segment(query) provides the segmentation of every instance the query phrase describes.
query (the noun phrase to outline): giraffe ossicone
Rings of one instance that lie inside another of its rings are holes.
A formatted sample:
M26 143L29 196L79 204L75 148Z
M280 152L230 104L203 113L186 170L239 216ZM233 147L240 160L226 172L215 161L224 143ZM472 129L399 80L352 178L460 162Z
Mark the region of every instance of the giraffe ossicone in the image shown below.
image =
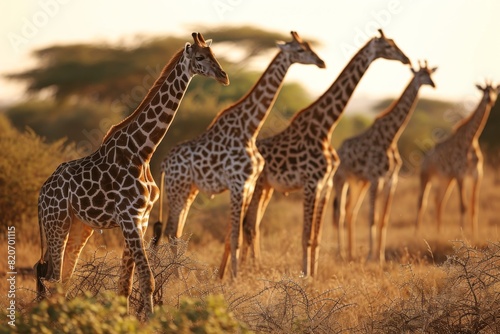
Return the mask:
M144 99L133 113L118 124L111 127L97 150L89 155L79 159L62 163L41 187L38 204L41 245L41 259L35 265L37 280L37 291L41 299L47 292L42 280L67 282L71 277L82 249L95 229L121 228L125 241L118 291L128 299L132 290L132 277L136 265L145 314L153 313L153 302L154 280L145 250L143 237L147 228L150 212L159 192L151 174L149 162L156 148L160 144L172 121L192 77L197 74L213 78L225 85L229 84L229 80L201 33L193 33L194 44L187 43L170 60Z

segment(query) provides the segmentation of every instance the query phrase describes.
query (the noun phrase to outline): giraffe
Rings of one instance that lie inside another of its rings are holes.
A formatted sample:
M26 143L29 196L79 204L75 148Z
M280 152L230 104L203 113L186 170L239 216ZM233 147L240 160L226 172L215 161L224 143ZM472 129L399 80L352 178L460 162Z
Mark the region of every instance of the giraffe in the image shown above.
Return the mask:
M393 196L398 180L398 175L402 162L397 146L397 142L410 119L415 107L419 90L424 85L436 87L430 75L435 72L437 68L428 68L426 61L424 66L420 65L420 69L416 71L412 68L413 77L398 100L397 100L377 117L371 127L361 134L344 141L338 150L340 165L333 179L335 189L334 212L334 225L338 227L339 235L339 253L344 258L344 220L346 221L348 237L348 258L352 259L354 244L354 224L362 201L368 189L370 197L369 224L369 249L368 260L378 259L381 264L385 261L385 247L388 219ZM375 243L378 248L375 252Z
M220 193L226 190L230 190L230 211L231 219L226 240L230 244L232 276L237 277L237 261L240 244L241 224L251 198L256 181L264 166L264 160L258 151L256 145L256 137L274 103L288 69L293 63L314 64L322 69L326 65L311 48L308 42L303 41L296 32L292 31L292 42L277 44L279 51L260 78L250 91L236 103L219 113L205 132L196 138L174 147L164 160L161 166L169 209L169 214L164 234L170 239L181 236L190 206L200 190L211 195ZM226 263L221 268L222 278Z
M154 280L145 251L143 237L147 228L150 211L158 196L158 189L151 174L149 162L154 152L166 133L192 77L197 74L213 78L225 85L229 84L228 76L222 69L210 48L211 40L205 41L201 33L193 33L194 44L187 43L170 60L144 99L133 113L118 124L111 127L97 150L88 156L61 164L42 186L38 201L41 242L41 258L35 266L37 277L37 289L40 296L46 292L42 279L65 282L70 279L81 251L94 230L121 227L125 240L118 290L120 294L129 297L132 289L132 278L135 266L137 266L145 314L153 314L152 294L154 290ZM47 250L44 254L44 234Z
M260 256L259 226L265 210L274 191L287 192L303 189L304 193L303 210L303 230L302 239L303 257L302 270L304 274L313 276L317 269L317 264L323 209L331 188L329 182L339 162L335 151L330 144L333 131L356 86L372 62L379 58L399 61L408 65L409 60L392 39L386 38L380 29L380 37L373 37L357 52L330 87L313 103L296 114L286 129L276 135L257 141L257 145L266 162L263 172L257 182L252 200L244 220L244 245L242 253L242 261L249 247L254 261L259 260Z
M469 174L472 179L472 192L469 203L470 207L470 220L473 237L477 238L478 222L478 204L479 188L483 174L483 156L478 141L486 123L491 109L495 103L497 96L500 91L500 85L495 87L490 83L486 83L485 86L475 85L483 94L477 107L473 113L458 124L449 138L437 144L424 158L421 165L420 178L421 187L418 202L418 213L414 230L418 233L427 203L427 197L433 180L439 180L435 198L437 229L441 231L441 217L442 209L446 202L452 188L453 180L457 183L460 194L461 227L464 228L464 219L467 209L466 202L467 202L464 184L465 179Z

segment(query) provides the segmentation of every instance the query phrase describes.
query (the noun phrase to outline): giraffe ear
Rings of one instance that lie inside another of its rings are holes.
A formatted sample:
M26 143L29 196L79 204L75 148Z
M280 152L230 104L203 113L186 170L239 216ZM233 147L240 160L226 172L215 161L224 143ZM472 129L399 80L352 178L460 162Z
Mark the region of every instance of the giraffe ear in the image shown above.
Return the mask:
M289 50L290 48L288 44L282 41L278 41L277 43L276 41L276 45L280 50L285 51Z
M188 42L186 42L184 49L184 53L188 59L191 59L193 50L192 51L192 47L190 43Z
M208 39L210 40L206 40L205 43L207 47L210 47L212 43L212 39Z
M433 73L438 69L438 68L439 67L435 67L430 70L432 74Z
M481 85L477 84L475 85L476 87L477 88L482 91L484 91L483 87Z

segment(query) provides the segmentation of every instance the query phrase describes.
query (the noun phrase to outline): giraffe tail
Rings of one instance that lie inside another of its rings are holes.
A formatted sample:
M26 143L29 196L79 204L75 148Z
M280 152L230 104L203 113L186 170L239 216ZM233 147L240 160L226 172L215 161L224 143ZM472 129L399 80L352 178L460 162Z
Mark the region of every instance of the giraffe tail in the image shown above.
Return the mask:
M165 171L166 170L162 169L160 177L160 189L159 204L159 208L158 221L154 224L153 229L153 236L152 243L153 249L157 247L161 238L162 231L163 205L164 189Z
M45 243L46 239L42 222L42 216L39 207L38 212L39 229L40 237L41 251L41 255L40 259L34 266L34 271L36 275L36 279L37 299L42 299L46 294L46 288L42 280L43 279L47 278L48 268L48 262L45 262Z

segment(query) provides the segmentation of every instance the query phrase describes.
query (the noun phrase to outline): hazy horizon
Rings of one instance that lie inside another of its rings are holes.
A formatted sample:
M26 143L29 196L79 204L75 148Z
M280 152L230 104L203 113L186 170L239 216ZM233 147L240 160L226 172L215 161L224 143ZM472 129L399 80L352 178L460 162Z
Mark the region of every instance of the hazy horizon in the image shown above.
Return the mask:
M56 44L87 43L101 42L110 43L133 40L134 36L174 35L180 37L185 36L188 42L192 30L229 25L249 25L283 33L295 30L306 39L311 37L322 44L315 48L328 65L325 70L297 66L290 69L286 81L299 81L315 98L328 88L355 52L382 27L387 37L393 38L416 66L419 59L427 59L430 66L439 66L435 75L436 89L426 87L420 91L422 97L455 101L471 100L480 96L474 85L488 79L500 83L500 67L495 63L500 57L500 47L494 43L500 24L493 15L500 12L500 3L490 0L474 2L446 0L435 3L429 0L419 1L402 0L372 1L363 4L361 11L359 3L340 1L325 2L317 0L308 1L268 2L261 0L246 2L242 0L216 0L202 3L192 0L171 5L153 0L146 0L139 3L124 3L114 0L103 3L93 0L82 2L67 0L41 0L30 3L14 2L2 3L0 7L7 16L0 24L0 30L4 38L0 41L3 52L0 70L2 75L27 69L35 65L30 53L34 50ZM411 78L409 67L385 60L377 60L370 67L358 86L351 102L362 99L397 97ZM0 81L3 88L0 92L0 105L23 98L23 86L2 77ZM263 60L256 70L263 70L268 62ZM217 52L217 40L213 47Z

